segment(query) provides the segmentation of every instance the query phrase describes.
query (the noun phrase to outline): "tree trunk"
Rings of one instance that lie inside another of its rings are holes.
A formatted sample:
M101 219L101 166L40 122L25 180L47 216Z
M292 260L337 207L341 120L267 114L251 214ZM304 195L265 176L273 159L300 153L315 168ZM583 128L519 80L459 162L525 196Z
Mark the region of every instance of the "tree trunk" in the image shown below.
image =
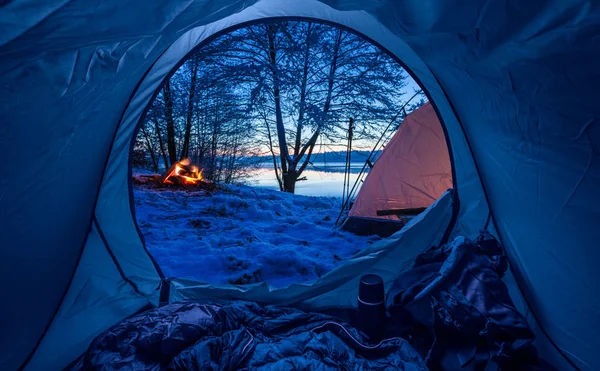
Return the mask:
M282 180L279 174L278 169L276 157L273 147L273 145L271 133L270 126L267 119L265 114L263 118L267 129L267 133L269 148L270 151L272 156L273 166L277 182L281 191L285 190L284 189Z
M294 170L288 172L283 174L283 191L286 192L291 193L295 193L295 187L298 177L298 173Z
M227 170L226 183L232 183L236 169L236 161L238 152L239 140L237 132L233 137L232 153L230 154L229 163L226 170ZM236 122L238 125L240 124Z
M194 110L194 100L196 87L197 75L198 64L194 58L189 60L191 72L190 87L188 98L188 105L187 110L185 131L183 145L180 157L180 161L188 157L189 157L190 140L192 125L192 121Z
M327 95L325 100L320 122L316 131L300 152L298 156L298 162L302 157L308 149L308 154L296 176L297 179L302 173L310 161L310 158L322 129L325 125L333 97L333 91L336 72L338 65L339 52L342 38L342 30L337 30L336 39L333 50L333 55L328 74L328 86Z
M310 162L311 156L314 148L316 144L317 139L319 136L319 130L317 130L307 145L309 146L308 148L308 152L306 158L300 168L297 172L297 177L299 177L303 172L307 166Z
M294 150L294 162L297 164L299 160L298 155L301 145L302 130L304 126L304 120L306 105L306 101L309 66L310 66L310 56L312 23L309 22L307 28L307 34L305 40L305 45L302 76L300 90L300 100L299 107L298 122L296 130L296 134Z
M269 48L269 59L270 67L273 77L273 93L275 108L276 127L277 133L281 164L284 181L284 191L293 193L294 187L290 188L285 186L285 180L288 169L288 159L289 159L286 139L285 134L285 129L281 105L280 86L279 73L277 63L277 56L275 43L275 39L277 31L275 26L271 25L267 25L267 33Z
M337 67L340 45L341 47L342 30L337 30L336 41L334 45L333 56L332 61L330 67L328 78L328 87L327 96L325 100L321 121L319 125L320 127L324 126L331 104L334 84Z
M219 125L220 127L219 118L219 101L218 97L215 97L214 106L214 114L213 118L211 138L210 149L210 168L209 175L211 180L216 181L217 179L217 153L218 147Z
M173 103L172 99L170 81L167 81L163 91L165 103L165 116L167 124L167 144L170 164L177 162L177 151L175 139L175 125L173 115Z
M155 128L156 134L158 138L159 144L159 146L164 163L165 169L166 169L171 165L169 165L165 150L163 139L158 120L154 117Z
M193 152L194 154L194 162L197 164L201 164L200 161L201 139L201 133L200 116L199 118L200 112L196 117L196 134L194 144L195 142L195 147Z
M152 143L146 130L145 129L145 125L142 125L141 130L143 135L145 139L146 145L151 157L153 169L156 172L158 172L158 162L156 156L155 149Z

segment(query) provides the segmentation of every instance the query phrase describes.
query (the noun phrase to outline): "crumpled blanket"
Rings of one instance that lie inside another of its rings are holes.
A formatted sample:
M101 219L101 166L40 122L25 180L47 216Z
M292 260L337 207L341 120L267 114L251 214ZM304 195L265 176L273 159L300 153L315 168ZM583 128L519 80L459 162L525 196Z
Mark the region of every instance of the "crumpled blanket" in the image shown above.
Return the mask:
M368 344L365 336L350 326L338 322L333 317L286 308L264 307L248 302L233 302L217 304L178 303L147 311L118 324L96 338L85 353L70 368L74 370L369 370L530 370L553 369L540 360L533 345L534 335L526 320L516 309L502 278L508 267L508 260L501 245L489 233L484 232L474 240L460 237L445 245L432 248L417 257L412 268L399 274L388 289L386 304L388 311L386 331L388 339L376 345Z
M87 350L70 368L76 370L310 370L427 370L424 361L412 346L401 338L388 339L377 346L368 346L358 331L335 321L332 317L286 308L264 307L248 302L235 302L223 304L177 303L144 312L116 325L96 338Z
M452 242L425 252L418 256L412 269L402 273L389 288L386 303L390 316L389 333L408 339L426 361L431 370L541 370L536 348L532 345L534 335L526 320L516 309L502 278L508 267L508 260L502 247L494 237L485 231L473 241L459 236Z

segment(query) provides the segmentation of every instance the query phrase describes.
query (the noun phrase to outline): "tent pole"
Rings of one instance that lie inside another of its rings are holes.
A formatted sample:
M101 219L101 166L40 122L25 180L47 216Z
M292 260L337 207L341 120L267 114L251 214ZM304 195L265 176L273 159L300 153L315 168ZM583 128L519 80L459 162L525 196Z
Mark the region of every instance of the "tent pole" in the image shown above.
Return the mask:
M354 118L349 118L348 141L347 152L348 154L346 167L347 177L346 192L347 200L349 203L350 195L350 177L352 149Z
M346 201L346 197L349 197L350 173L349 175L350 167L352 146L353 124L353 118L349 118L349 125L347 135L347 141L345 161L344 176L342 194L342 208Z
M408 101L404 103L396 115L392 118L374 146L366 160L347 198L345 198L343 194L342 201L342 207L335 223L335 227L339 226L339 222L344 212L348 207L351 196L357 190L357 186L363 175L365 171L367 165L369 164L373 154L380 144L380 143L392 125L397 119L401 113L404 113L404 117L406 117L406 112L405 107L417 96L422 93L422 90L418 90Z

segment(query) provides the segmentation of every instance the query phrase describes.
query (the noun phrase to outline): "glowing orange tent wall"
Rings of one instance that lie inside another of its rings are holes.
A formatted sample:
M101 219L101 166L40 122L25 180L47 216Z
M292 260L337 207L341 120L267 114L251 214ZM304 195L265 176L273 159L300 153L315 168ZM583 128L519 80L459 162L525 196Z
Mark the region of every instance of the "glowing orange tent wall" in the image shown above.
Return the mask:
M444 133L436 113L430 103L427 103L407 116L394 136L382 152L366 178L349 213L349 217L358 217L399 220L396 216L377 216L377 210L415 208L428 207L447 190L452 187L452 173L448 150Z

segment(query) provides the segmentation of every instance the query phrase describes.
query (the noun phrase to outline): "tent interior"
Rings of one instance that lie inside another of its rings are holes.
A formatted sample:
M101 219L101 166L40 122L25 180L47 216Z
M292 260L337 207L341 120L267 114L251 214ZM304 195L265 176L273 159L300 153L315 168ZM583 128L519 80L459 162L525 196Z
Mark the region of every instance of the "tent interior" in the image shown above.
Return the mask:
M600 359L596 354L600 344L600 282L597 271L600 212L600 109L596 87L600 86L600 6L594 1L542 0L520 1L492 0L484 1L408 0L404 1L314 0L209 0L165 1L15 0L0 6L0 153L4 161L0 191L0 271L4 299L0 307L0 369L60 370L82 354L98 334L147 307L180 300L239 299L316 311L355 309L360 276L376 272L388 285L399 273L401 265L426 249L459 236L475 237L484 226L504 245L511 266L504 280L516 307L536 333L536 346L542 357L559 369L600 369ZM273 291L265 284L246 286L215 285L165 277L144 246L132 208L130 156L135 129L157 89L191 51L210 38L244 24L278 18L319 20L355 31L392 53L424 89L442 124L453 169L453 187L402 230L314 283Z
M376 233L384 237L388 237L403 227L407 219L423 211L452 187L452 169L445 134L433 106L428 102L405 117L397 131L378 157L366 177L348 213L348 218L344 221L343 228L358 234Z

